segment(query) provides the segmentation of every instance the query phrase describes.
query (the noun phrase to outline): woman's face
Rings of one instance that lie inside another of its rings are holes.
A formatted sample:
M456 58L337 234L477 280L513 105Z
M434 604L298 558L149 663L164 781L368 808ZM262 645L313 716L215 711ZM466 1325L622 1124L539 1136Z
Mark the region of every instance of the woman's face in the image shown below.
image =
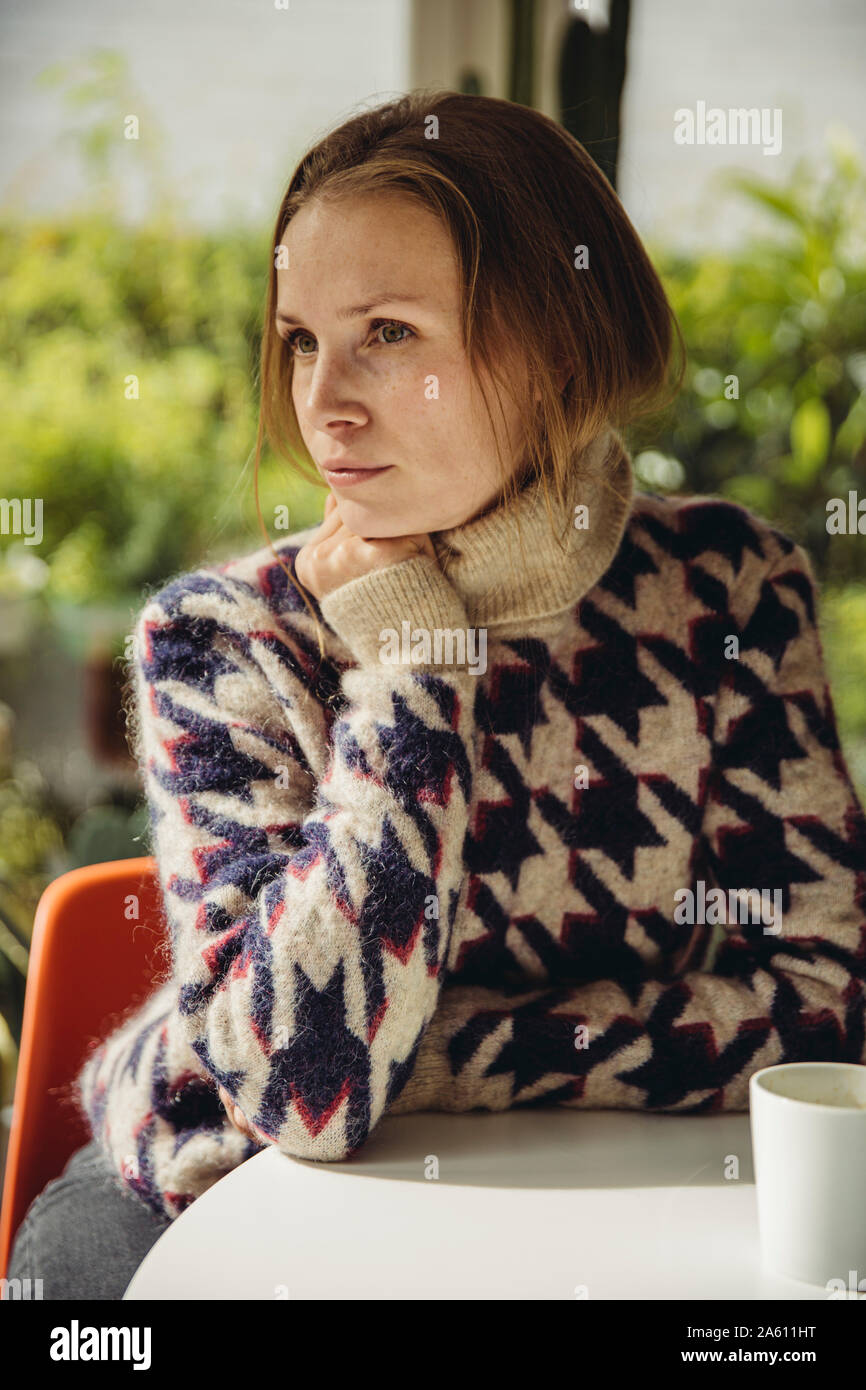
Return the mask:
M368 464L387 469L350 486L331 485L343 524L358 536L377 538L432 532L462 524L481 512L496 497L502 481L492 428L462 344L461 301L457 263L448 234L436 217L412 199L389 191L328 205L312 200L292 220L282 241L288 252L288 268L278 269L277 329L293 355L292 398L303 441L324 478L323 464ZM524 441L517 411L509 394L502 395L503 422L492 382L487 395L505 466L513 471L524 459Z

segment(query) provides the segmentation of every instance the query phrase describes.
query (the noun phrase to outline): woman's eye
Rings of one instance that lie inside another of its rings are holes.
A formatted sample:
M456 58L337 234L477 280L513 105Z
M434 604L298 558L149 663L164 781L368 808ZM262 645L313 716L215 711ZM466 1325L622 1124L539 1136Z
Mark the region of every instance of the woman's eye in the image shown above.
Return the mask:
M311 343L315 341L311 335L302 330L295 330L286 336L284 340L288 345L294 354L297 343L302 339L308 339ZM305 353L297 353L298 356L309 355Z
M379 338L380 346L401 346L415 336L413 331L406 325L398 321L388 320L376 320L371 327L376 334L386 331L395 330L408 336ZM297 329L287 335L284 339L293 354L300 357L312 354L315 349L315 338L305 330ZM305 339L314 347L309 351L299 350L299 344Z
M378 321L374 326L377 332L390 329L396 329L400 331L405 331L410 337L414 336L412 331L408 326L397 321L387 320ZM389 345L398 345L406 342L410 339L406 337L407 338L389 339L384 340Z

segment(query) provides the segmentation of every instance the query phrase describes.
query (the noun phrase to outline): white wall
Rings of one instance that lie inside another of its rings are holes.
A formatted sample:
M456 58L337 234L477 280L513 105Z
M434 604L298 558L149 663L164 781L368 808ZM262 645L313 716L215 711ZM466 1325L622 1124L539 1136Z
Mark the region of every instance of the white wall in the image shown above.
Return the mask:
M617 190L640 234L684 246L732 244L748 226L766 225L766 219L725 202L720 210L717 174L733 167L782 182L803 153L824 158L824 130L834 122L847 127L866 152L866 2L858 0L748 0L632 0ZM506 0L415 0L425 38L412 56L416 81L455 85L460 66L470 61L486 78L485 93L498 97L507 93L508 45ZM781 108L782 149L778 155L766 155L756 146L677 145L673 138L675 110L693 108L700 99L710 108ZM570 14L569 0L538 0L536 43L536 105L558 119L558 54ZM608 12L607 0L591 0L589 9L575 11L595 28L604 27Z
M825 129L838 122L852 130L862 155L866 157L866 4L861 0L731 0L721 4L698 0L634 0L630 30L629 65L624 98L624 137L620 157L619 193L640 233L686 244L731 244L752 220L735 215L720 201L715 182L718 171L731 166L783 182L801 154L823 157ZM782 150L778 156L765 156L757 146L676 146L672 137L674 111L681 107L694 108L698 100L723 108L782 108Z
M409 0L288 0L288 9L276 9L272 0L146 0L125 6L116 0L3 0L0 16L0 204L50 211L84 190L63 133L84 121L68 114L57 93L40 90L34 81L42 67L99 48L119 49L128 58L131 77L141 96L130 105L135 114L151 112L166 138L166 154L173 184L195 222L214 225L228 216L260 225L275 216L284 184L306 146L361 103L373 104L406 89L410 82ZM131 221L147 211L148 195L135 142L128 141L121 151L129 170L118 170Z
M41 68L96 47L118 48L127 55L139 93L131 109L152 114L165 136L170 177L192 220L214 224L229 215L261 225L271 220L289 172L306 145L361 103L372 103L416 84L456 85L462 63L478 66L490 95L506 95L508 0L287 0L288 8L277 10L273 0L153 0L122 6L114 0L5 0L0 10L0 206L54 210L84 189L67 132L82 118L68 115L57 94L33 85ZM620 172L620 194L640 233L688 243L731 241L743 224L728 213L720 216L713 178L731 164L782 179L802 152L820 153L827 123L841 122L866 146L866 4L859 0L742 0L633 0ZM675 146L673 112L702 100L721 107L782 107L784 148L776 158L755 147ZM556 49L568 14L568 0L540 0L537 46L539 107L556 116ZM120 186L131 219L148 211L148 194L139 151L128 141L120 153L128 167ZM591 0L590 23L602 23L607 0Z

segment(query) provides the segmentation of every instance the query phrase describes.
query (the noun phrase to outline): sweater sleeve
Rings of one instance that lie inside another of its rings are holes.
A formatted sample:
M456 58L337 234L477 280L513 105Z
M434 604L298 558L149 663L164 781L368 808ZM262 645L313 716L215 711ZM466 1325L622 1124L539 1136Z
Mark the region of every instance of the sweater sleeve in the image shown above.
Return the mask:
M107 1157L117 1185L133 1192L159 1216L173 1219L204 1191L262 1147L240 1133L229 1120L213 1083L205 1074L182 1032L174 985L168 980L126 1018L108 1039L93 1046L75 1081L74 1097Z
M864 986L866 979L866 819L841 752L818 628L815 581L807 552L787 539L788 548L771 560L740 636L740 652L717 696L711 765L699 846L709 870L708 893L714 884L724 892L721 945L711 969L640 981L632 991L613 979L516 991L448 983L421 1047L411 1082L391 1108L394 1115L417 1109L494 1110L545 1102L581 1107L690 1112L748 1109L748 1078L763 1065L810 1060L866 1061ZM740 907L732 892L765 888L778 913Z
M410 1075L421 1037L436 1008L463 878L462 853L474 772L474 674L466 665L415 652L410 662L380 659L382 629L466 629L467 616L460 598L430 557L420 555L352 581L324 598L320 611L348 652L345 668L332 667L340 701L331 721L311 693L312 652L304 638L277 622L258 593L223 571L201 571L170 584L146 604L136 626L133 653L137 745L171 944L173 1004L164 996L170 1038L188 1049L198 1074L223 1087L266 1142L300 1158L339 1161L360 1147ZM119 1032L107 1040L89 1078L90 1113L118 1137L116 1161L152 1110L149 1058L142 1055L133 1096L117 1084L135 1040ZM173 1157L175 1138L163 1126L138 1161L159 1174L160 1195L185 1179ZM137 1015L132 1032L148 1025Z

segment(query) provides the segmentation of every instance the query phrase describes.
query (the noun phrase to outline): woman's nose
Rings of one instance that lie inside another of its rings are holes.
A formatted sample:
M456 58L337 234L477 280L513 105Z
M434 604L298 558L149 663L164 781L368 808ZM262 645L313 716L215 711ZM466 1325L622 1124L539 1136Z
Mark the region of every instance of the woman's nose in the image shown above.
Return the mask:
M308 419L315 427L323 429L335 421L349 421L353 423L364 423L368 417L368 410L358 389L359 385L353 371L332 358L330 362L316 361L304 386L304 408Z

